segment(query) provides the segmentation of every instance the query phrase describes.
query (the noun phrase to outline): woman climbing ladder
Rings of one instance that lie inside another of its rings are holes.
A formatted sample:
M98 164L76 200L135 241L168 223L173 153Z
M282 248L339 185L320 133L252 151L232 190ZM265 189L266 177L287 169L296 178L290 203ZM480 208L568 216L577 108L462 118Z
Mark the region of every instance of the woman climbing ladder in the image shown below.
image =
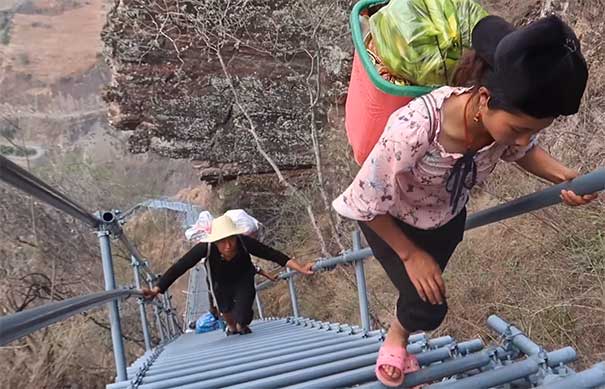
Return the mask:
M249 236L243 235L244 230L238 228L229 216L224 215L213 220L210 234L205 238L203 242L196 245L165 272L159 280L157 286L151 289L142 289L145 297L152 298L168 289L172 283L206 256L209 264L212 286L218 307L227 323L226 335L239 334L247 334L251 332L249 325L253 317L252 307L256 292L254 282L254 276L258 270L252 264L250 254L286 266L303 274L312 274L313 263L301 264L294 259L264 244Z
M441 275L463 235L470 189L489 175L500 159L516 163L527 171L555 183L573 179L579 173L562 165L536 144L536 135L561 115L571 115L578 111L588 76L587 66L580 49L580 43L571 29L556 16L544 18L518 30L501 18L489 15L476 25L472 34L473 49L461 62L454 81L461 87L443 87L410 103L392 114L381 137L350 186L332 203L337 212L358 222L374 254L399 292L396 315L377 359L376 375L385 385L396 386L403 384L405 374L418 368L417 361L405 351L409 334L421 330L434 330L442 323L447 312L446 287ZM561 198L569 205L583 205L594 199L596 195L579 196L569 191L561 191Z

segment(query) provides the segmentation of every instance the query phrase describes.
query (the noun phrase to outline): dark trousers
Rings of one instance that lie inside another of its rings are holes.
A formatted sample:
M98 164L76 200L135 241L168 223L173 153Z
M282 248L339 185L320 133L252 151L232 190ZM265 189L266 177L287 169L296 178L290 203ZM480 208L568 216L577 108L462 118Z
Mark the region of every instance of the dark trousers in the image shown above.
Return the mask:
M214 290L216 297L219 310L223 313L232 313L236 322L242 325L249 325L253 318L253 310L252 308L256 294L254 282L254 273L243 277L235 283L216 284Z
M441 305L434 305L421 299L409 277L402 261L393 249L385 242L364 222L358 223L375 256L382 266L392 282L399 291L399 297L397 303L397 319L408 332L435 330L443 321L448 311L447 302ZM422 230L409 225L399 220L395 219L398 226L406 236L420 248L429 253L435 260L443 271L458 244L462 241L463 237L466 218L466 208L460 214L443 226L432 230Z

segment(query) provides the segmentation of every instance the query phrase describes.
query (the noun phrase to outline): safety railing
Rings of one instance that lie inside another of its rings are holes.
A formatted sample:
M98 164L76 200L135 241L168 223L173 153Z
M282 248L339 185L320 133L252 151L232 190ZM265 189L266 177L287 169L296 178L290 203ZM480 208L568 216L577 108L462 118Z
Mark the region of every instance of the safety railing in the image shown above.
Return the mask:
M130 253L136 289L140 289L142 282L151 287L159 277L149 269L148 263L126 237L121 224L131 212L122 215L117 211L107 211L92 213L9 160L0 156L0 179L46 203L70 215L96 230L100 245L106 291L99 295L82 296L32 309L1 318L3 341L9 342L27 334L82 311L103 304L108 306L117 376L117 381L126 381L127 374L118 303L121 298L136 295L139 299L139 306L145 346L149 352L153 348L146 308L149 303L144 302L138 292L116 288L110 237L120 241ZM602 191L605 187L605 168L600 169L567 183L561 184L470 216L466 224L466 229L474 228L559 203L559 193L561 189L571 189L580 195ZM353 249L338 256L318 260L313 267L314 271L321 271L346 263L354 263L356 275L360 308L360 320L363 330L367 332L371 330L363 261L372 255L371 248L361 248L359 231L353 234ZM151 303L161 346L172 339L181 332L169 293L165 293L159 301ZM294 318L300 316L295 284L295 272L287 271L278 276L288 282ZM267 288L272 282L266 282L257 286L258 291ZM154 352L149 353L150 358L155 358L162 347L156 347ZM262 305L259 298L257 306L262 317Z
M204 287L206 278L205 268L199 264L189 272L189 282L187 291L185 312L183 314L183 331L189 323L196 320L200 315L209 310L210 306L208 287ZM148 200L139 203L122 213L116 214L121 223L135 215L138 210L159 209L167 210L184 215L182 219L182 227L186 229L192 226L197 220L202 208L192 204L160 198ZM129 242L124 242L127 246ZM133 247L134 251L137 248Z
M468 230L510 218L526 213L561 203L560 193L562 189L570 190L579 195L583 195L595 193L605 190L605 168L600 168L588 174L578 177L571 181L562 183L534 193L491 208L474 213L467 218L465 229ZM355 265L360 314L360 320L362 327L366 332L371 330L363 261L373 255L369 247L361 248L359 231L355 231L352 238L353 244L353 249L338 256L319 259L313 267L313 271L320 271L329 270L340 264L351 264ZM278 280L287 280L293 316L298 318L300 314L294 278L296 273L288 270L278 275ZM272 285L274 281L265 281L257 286L257 293ZM260 299L257 295L257 307L262 313L262 304Z
M189 275L185 312L183 314L185 326L186 325L197 320L201 315L210 310L210 291L206 283L207 276L205 267L201 265L198 265L190 270Z
M118 219L119 211L101 211L94 214L89 212L82 206L11 161L0 155L0 179L18 189L77 219L95 230L99 241L106 292L85 296L81 296L45 305L2 317L0 323L2 344L15 340L34 331L101 304L106 304L108 308L112 341L116 370L117 381L127 380L126 362L118 301L124 297L136 295L139 299L139 305L143 335L146 349L151 350L153 346L147 318L146 305L139 291L118 289L116 285L113 262L111 239L119 240L131 255L135 286L140 289L142 279L149 286L153 285L158 276L151 271L147 263L136 248L127 238ZM169 341L182 332L169 293L165 293L159 303L152 303L154 317L156 321L158 333L162 343Z
M141 296L141 291L130 289L116 289L111 291L105 291L71 298L47 304L10 315L0 317L0 346L3 346L11 342L52 324L88 310L116 300L125 299L132 296Z
M130 209L119 215L119 219L126 219L135 214L138 210L155 209L165 209L180 213L185 215L182 225L186 228L194 224L197 220L199 214L203 209L192 204L186 203L160 198L161 199L152 199L139 203L132 207Z
M571 181L562 183L534 193L476 213L468 217L466 224L466 230L475 228L517 216L526 213L544 208L561 203L560 194L561 190L570 190L579 195L584 195L599 192L605 190L605 168L600 168L588 174L578 177Z

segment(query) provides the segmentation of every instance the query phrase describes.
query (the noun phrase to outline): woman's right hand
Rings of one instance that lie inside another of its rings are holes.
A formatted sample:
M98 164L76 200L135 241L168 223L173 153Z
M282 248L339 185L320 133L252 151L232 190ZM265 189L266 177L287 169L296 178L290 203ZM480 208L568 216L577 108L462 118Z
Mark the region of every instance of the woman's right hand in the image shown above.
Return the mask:
M426 302L427 300L432 304L443 304L445 300L446 296L445 284L442 277L442 271L432 256L422 249L415 249L403 262L409 277L422 300Z
M141 289L143 294L144 299L151 300L157 296L161 291L159 287L157 286L156 286L152 288L143 288Z
M294 270L304 275L310 275L314 274L313 268L314 264L315 263L311 262L303 264L299 263L293 256L286 264L286 266L293 270Z

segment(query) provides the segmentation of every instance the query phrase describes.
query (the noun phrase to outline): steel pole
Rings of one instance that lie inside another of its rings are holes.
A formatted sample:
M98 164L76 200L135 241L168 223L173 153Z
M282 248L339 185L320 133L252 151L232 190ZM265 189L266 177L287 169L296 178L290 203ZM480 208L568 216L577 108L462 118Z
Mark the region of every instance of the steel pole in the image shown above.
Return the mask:
M171 315L169 305L168 307L167 290L162 296L162 304L163 310L162 308L166 321L166 326L169 334L168 335L169 339L172 339L174 336L174 328L173 328L170 315Z
M180 329L177 317L176 310L173 305L172 302L172 296L169 291L166 291L166 296L167 304L172 325L173 335L175 336L179 333L179 329Z
M370 331L371 327L368 301L366 283L363 259L360 259L355 262L356 279L358 294L362 328L366 331ZM352 236L353 248L354 251L361 251L361 236L360 232L357 228Z
M487 321L488 326L506 338L504 339L509 341L518 349L527 355L534 355L543 351L541 347L528 338L521 330L503 320L496 315L491 315Z
M118 302L114 301L107 304L109 312L109 316L116 369L117 382L123 381L127 380L126 362L121 327ZM113 267L111 248L108 231L100 230L97 234L99 238L103 267L105 286L105 290L110 291L116 289L115 277Z
M159 311L158 307L154 305L153 307L154 315L156 322L157 329L160 339L160 343L164 343L166 339L166 335L163 328Z
M143 298L138 298L139 310L141 319L141 323L146 351L150 351L152 349L152 345L151 338L149 332L149 327L144 300ZM134 276L135 285L137 289L141 289L141 281L139 271L140 262L133 256L131 258Z
M258 292L257 292L255 296L255 299L259 316L260 320L264 320L264 315L263 311L262 306ZM255 286L256 288L256 285Z
M156 304L153 304L153 313L155 318L158 334L160 338L160 342L162 345L165 341L165 336L161 321L159 310ZM147 282L149 286L149 287L153 287L153 281L152 277L149 275L147 277Z
M299 317L299 311L298 302L294 280L293 274L292 270L289 268L287 268L287 273L289 273L288 282L289 291L291 300L293 315L295 317Z

